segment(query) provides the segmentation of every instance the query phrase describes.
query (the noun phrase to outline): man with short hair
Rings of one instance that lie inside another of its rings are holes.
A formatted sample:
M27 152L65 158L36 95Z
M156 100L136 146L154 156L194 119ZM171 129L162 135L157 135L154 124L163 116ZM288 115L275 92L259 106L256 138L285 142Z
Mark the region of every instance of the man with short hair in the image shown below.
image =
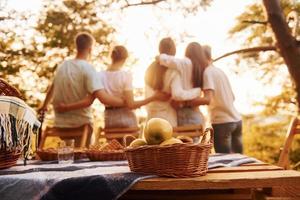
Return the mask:
M94 38L88 33L82 32L77 35L75 39L75 44L77 52L76 57L73 59L65 60L58 68L52 84L47 92L47 94L42 106L39 110L41 111L46 110L49 103L52 100L54 107L60 103L70 103L78 101L82 99L88 94L92 94L104 104L118 107L119 106L124 106L123 100L119 98L110 95L105 91L101 81L94 67L87 61L91 53L94 41ZM61 128L73 128L88 124L92 125L92 115L91 108L85 108L66 112L59 112L55 111L55 115L54 126ZM90 137L92 133L92 127L91 125ZM79 140L74 142L78 144Z
M210 113L210 118L214 131L214 146L217 153L243 153L242 136L242 122L241 117L235 107L233 103L235 99L229 80L225 73L220 69L216 67L212 64L211 52L211 48L208 46L203 46L204 53L210 64L206 68L203 75L203 86L204 96L191 101L189 104L194 105L208 105L209 115Z

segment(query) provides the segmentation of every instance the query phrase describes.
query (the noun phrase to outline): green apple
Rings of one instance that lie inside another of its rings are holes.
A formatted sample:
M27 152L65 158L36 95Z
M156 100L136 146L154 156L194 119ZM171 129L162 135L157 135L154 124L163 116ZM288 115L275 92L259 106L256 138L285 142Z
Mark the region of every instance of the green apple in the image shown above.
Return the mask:
M143 139L139 138L134 140L130 143L129 147L137 147L147 145L147 142Z
M147 123L144 131L144 135L145 139L148 144L153 145L159 144L168 139L172 138L173 130L173 129L170 123L166 120L159 118L151 118Z
M163 146L175 144L183 143L180 139L174 138L173 137L169 139L164 141L159 145L162 146Z

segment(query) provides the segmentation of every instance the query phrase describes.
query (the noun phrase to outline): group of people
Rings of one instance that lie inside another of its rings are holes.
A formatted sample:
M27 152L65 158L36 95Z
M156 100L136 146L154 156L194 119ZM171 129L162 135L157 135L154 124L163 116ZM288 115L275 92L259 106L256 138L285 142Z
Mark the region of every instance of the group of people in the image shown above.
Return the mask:
M53 82L48 90L43 104L39 110L46 110L51 100L55 109L55 126L64 128L79 127L86 124L90 124L90 137L92 133L92 115L90 106L96 98L105 105L104 120L105 128L136 127L138 122L133 110L145 105L149 119L156 117L163 118L170 122L173 127L194 124L205 125L205 119L198 106L208 105L210 120L214 130L215 151L219 153L242 153L243 149L242 142L242 124L241 117L233 105L234 95L228 79L224 72L212 64L211 51L210 46L202 46L196 42L188 44L183 58L175 58L176 48L174 41L169 37L161 40L159 46L159 53L152 64L147 68L145 76L145 98L141 100L135 100L133 95L132 74L123 68L128 56L128 50L123 46L115 46L111 54L111 63L105 71L97 72L88 60L93 48L94 39L89 33L79 33L75 39L77 53L74 59L65 60L57 69Z

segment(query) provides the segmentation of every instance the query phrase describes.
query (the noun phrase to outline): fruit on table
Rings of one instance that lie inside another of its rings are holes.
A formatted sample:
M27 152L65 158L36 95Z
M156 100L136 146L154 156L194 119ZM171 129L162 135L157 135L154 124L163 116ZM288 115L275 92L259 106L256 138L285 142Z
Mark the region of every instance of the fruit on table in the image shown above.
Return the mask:
M173 129L170 123L166 120L159 118L151 118L147 123L144 130L144 137L146 141L149 145L154 145L162 143L162 142L171 138L172 138L173 130Z
M147 145L147 142L143 139L139 138L134 140L130 143L129 147L137 147Z
M166 140L159 145L162 146L163 146L175 144L183 143L181 140L173 137L171 138L167 140Z
M183 143L193 143L193 139L191 137L183 135L179 135L181 136L177 136L177 139L181 140Z

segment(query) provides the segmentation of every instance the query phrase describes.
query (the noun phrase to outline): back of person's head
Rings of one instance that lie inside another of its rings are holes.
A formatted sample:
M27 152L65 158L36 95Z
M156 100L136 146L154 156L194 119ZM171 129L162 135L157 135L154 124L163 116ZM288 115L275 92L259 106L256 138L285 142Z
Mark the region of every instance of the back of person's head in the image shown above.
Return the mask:
M157 62L154 62L147 68L145 76L145 83L154 90L161 90L163 89L163 85L165 73L167 69L166 67L161 65ZM166 37L161 40L159 44L159 53L162 54L175 55L176 53L176 47L174 42L170 37Z
M86 32L81 32L77 34L75 38L75 42L76 48L79 53L82 53L90 49L92 46L94 42L94 39L92 35Z
M212 59L211 51L211 47L208 45L203 45L202 47L204 54L207 59L207 60L211 61Z
M205 57L202 47L199 43L195 42L191 42L193 43L189 43L186 49L185 56L191 60L193 67L193 74L192 80L194 88L195 87L202 87L203 85L203 73L208 63L206 58Z
M173 38L167 37L165 38L163 38L160 42L159 46L159 50L160 54L162 54L175 55L176 53L176 49L175 42L171 39Z
M119 46L115 46L111 54L111 58L113 63L115 63L119 62L124 61L126 60L128 56L128 52L126 48L124 46L118 45Z

